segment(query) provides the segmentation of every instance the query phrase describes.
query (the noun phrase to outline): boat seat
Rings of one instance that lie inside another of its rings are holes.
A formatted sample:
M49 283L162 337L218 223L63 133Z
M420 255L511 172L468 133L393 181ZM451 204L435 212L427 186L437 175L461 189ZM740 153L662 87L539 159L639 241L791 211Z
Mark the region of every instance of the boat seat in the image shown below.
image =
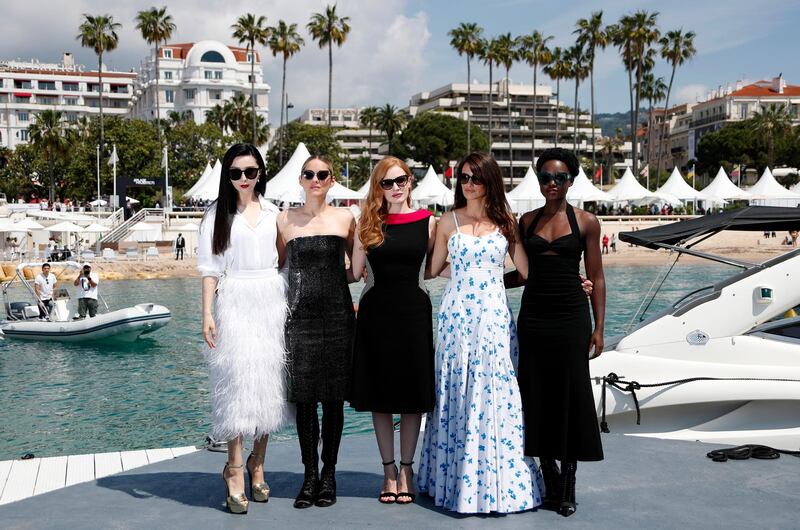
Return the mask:
M26 301L20 301L18 302L14 302L6 303L6 312L9 319L13 319L22 320L30 318L35 318L39 316L39 307Z

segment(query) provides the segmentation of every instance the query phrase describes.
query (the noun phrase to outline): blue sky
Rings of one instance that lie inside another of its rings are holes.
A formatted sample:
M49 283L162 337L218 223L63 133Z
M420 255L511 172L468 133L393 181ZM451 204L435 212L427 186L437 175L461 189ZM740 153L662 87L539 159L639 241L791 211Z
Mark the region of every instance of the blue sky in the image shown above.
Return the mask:
M575 20L602 8L609 23L638 8L660 12L659 25L664 30L682 27L696 32L697 57L678 71L672 101L693 101L719 85L734 84L738 78L753 81L782 73L789 84L800 84L797 33L800 28L800 0L652 1L635 0L595 2L576 0L555 2L512 0L488 1L466 0L339 0L339 11L351 17L352 33L343 48L334 51L334 106L393 103L405 107L411 95L453 81L462 82L466 76L465 60L450 48L447 32L461 22L479 22L488 37L507 32L518 35L537 29L555 36L554 45L572 45ZM147 53L147 46L135 32L133 19L137 10L153 6L153 1L74 0L67 2L31 0L4 4L0 25L0 58L38 58L43 61L58 61L63 51L73 51L79 63L96 64L92 52L80 48L75 38L82 13L110 13L123 24L119 48L107 57L111 67L126 70L136 65ZM299 23L302 31L311 13L324 9L325 0L262 0L258 2L239 0L175 0L156 3L166 4L178 27L174 42L214 39L233 44L229 28L238 16L248 11L266 15L271 26L279 19ZM293 116L309 106L325 106L327 95L327 55L306 35L306 47L288 63L288 91L294 107ZM602 113L628 110L627 79L616 51L612 47L599 55L596 77L597 110ZM275 123L280 99L280 62L263 50L265 76L273 88L271 103ZM532 82L532 72L525 64L511 69L512 82ZM487 82L488 69L475 63L472 78ZM668 80L670 69L661 61L656 73ZM589 107L588 86L580 94L581 107ZM563 94L571 105L572 91L568 87Z

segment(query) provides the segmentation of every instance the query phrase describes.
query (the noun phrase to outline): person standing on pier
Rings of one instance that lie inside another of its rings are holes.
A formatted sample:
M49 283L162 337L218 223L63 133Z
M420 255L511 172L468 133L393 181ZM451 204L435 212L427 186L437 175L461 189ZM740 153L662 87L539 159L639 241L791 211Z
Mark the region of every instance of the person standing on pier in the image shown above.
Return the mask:
M355 410L372 412L373 424L383 465L384 481L378 500L382 503L410 504L415 499L412 465L419 435L422 413L432 410L434 403L434 356L431 301L422 279L430 277L428 264L435 240L436 220L428 210L412 210L410 196L413 177L407 165L396 157L386 157L377 164L370 177L369 191L358 224L352 262L353 280L358 281L367 269L366 285L361 297L356 328L350 403ZM400 470L395 466L393 413L400 413ZM387 375L391 375L392 387L387 389Z
M439 221L431 264L431 274L439 274L450 260L451 276L440 303L435 360L435 406L427 418L420 458L418 484L420 491L427 492L438 506L462 513L508 513L532 509L541 504L538 473L528 467L523 454L523 417L515 368L518 354L516 330L504 285L504 260L509 253L522 278L527 275L527 258L517 235L516 224L505 197L500 169L492 157L482 153L469 154L458 166L454 208Z
M539 457L546 490L545 504L556 508L561 515L568 516L575 512L575 477L577 461L596 461L604 459L590 380L588 360L602 354L606 292L600 244L600 223L593 214L570 206L566 198L568 190L580 170L577 158L566 149L554 148L545 151L538 159L536 171L546 203L542 208L524 214L520 220L520 235L530 263L518 320L520 350L519 381L525 418L525 455ZM585 289L581 288L579 269L582 256L588 278L594 284L590 297L594 318L593 329ZM555 460L562 462L560 471Z
M355 318L345 262L345 254L351 255L356 222L350 210L331 207L326 202L326 195L335 183L332 165L323 156L311 156L303 165L299 180L305 195L304 206L285 210L278 216L279 250L287 276L290 313L286 323L286 341L288 353L288 400L296 405L296 424L305 472L302 487L294 502L294 508L306 508L313 505L324 507L333 505L336 501L335 469L344 421L344 404L349 388ZM320 432L317 410L320 401L323 409L322 428L322 456L323 468L320 475L317 448Z
M181 259L179 260L184 260L185 239L182 235L182 233L179 233L176 239L176 260Z
M279 210L263 197L266 182L264 161L256 147L249 144L236 144L229 149L223 159L218 198L206 211L199 232L198 268L202 275L202 327L211 385L212 409L212 438L227 441L228 460L223 471L227 491L225 504L232 513L247 513L249 502L245 493L244 466L241 453L244 436L254 436L253 449L246 461L250 482L250 497L257 502L268 502L270 489L264 478L264 462L269 433L279 430L290 420L285 394L285 371L286 355L283 332L287 311L284 278L278 273L278 261L276 220Z

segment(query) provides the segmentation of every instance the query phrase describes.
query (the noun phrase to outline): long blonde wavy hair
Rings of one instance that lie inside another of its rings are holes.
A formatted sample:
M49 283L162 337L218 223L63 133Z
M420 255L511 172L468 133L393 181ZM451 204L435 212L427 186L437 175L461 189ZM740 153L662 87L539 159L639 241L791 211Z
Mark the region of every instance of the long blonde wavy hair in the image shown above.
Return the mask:
M380 246L384 241L384 232L383 227L388 214L388 204L384 196L384 192L379 183L384 179L389 169L393 167L400 167L406 175L411 175L411 171L403 160L389 155L380 161L374 168L370 177L369 189L359 221L359 238L366 252L371 248ZM412 179L407 183L408 193L407 202L410 207L411 201L410 188L412 184Z

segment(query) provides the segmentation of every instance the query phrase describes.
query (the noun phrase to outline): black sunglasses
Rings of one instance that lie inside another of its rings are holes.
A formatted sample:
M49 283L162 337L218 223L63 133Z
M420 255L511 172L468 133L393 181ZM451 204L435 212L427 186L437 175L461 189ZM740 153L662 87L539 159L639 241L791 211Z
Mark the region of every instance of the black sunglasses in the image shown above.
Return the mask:
M482 177L474 175L470 175L463 173L458 173L458 179L462 184L466 184L471 181L473 185L484 185L484 180Z
M261 168L255 167L250 167L242 169L238 168L230 168L228 172L230 180L235 181L240 180L243 174L248 180L252 180L258 177Z
M301 175L305 179L310 181L316 176L319 181L325 181L331 176L331 172L328 170L321 170L317 172L310 170L304 170Z
M392 179L386 178L381 180L379 184L383 190L391 190L395 184L396 184L399 189L403 189L409 181L410 177L409 175L402 175Z
M561 186L572 179L571 174L566 172L561 172L554 174L547 172L541 171L537 176L539 182L541 186L548 185L551 181L555 182L556 186Z

